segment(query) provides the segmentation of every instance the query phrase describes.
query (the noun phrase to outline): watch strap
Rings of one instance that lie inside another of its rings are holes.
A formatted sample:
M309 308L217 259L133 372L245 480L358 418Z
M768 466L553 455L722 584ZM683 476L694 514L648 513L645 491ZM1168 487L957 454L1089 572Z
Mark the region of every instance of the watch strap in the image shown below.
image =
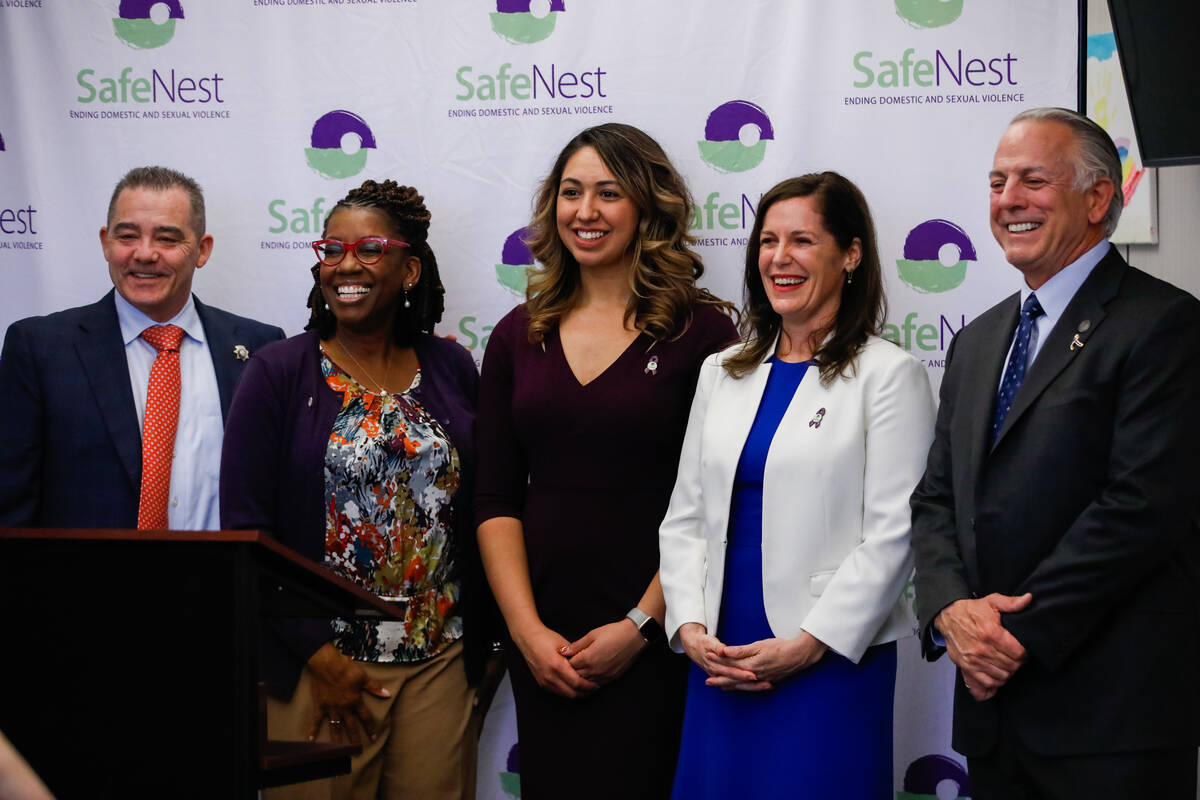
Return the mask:
M631 620L640 631L647 620L651 617L639 608L640 607L635 606L626 614L626 618Z
M631 620L637 628L639 633L647 644L651 644L663 637L663 629L656 619L635 606L626 614L626 618Z

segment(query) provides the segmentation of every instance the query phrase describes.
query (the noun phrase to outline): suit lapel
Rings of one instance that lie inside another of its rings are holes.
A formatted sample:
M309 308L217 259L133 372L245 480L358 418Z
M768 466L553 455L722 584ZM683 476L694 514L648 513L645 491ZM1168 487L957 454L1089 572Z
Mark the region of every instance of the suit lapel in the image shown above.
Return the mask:
M204 328L210 355L212 359L217 382L223 420L226 415L234 393L243 362L238 360L234 352L238 330L237 326L227 327L219 323L214 313L193 296L195 307Z
M966 410L969 419L978 420L971 433L968 464L975 482L981 474L984 461L992 448L992 429L996 396L1020 312L1020 294L1016 293L1002 303L999 312L1002 322L991 337L982 343L978 354L974 354L979 363L969 389L970 394Z
M733 466L735 470L743 448L758 411L765 387L773 365L768 362L764 362L751 372L740 379L731 381L732 385L740 389L735 415L728 422L728 430L734 453ZM729 477L731 487L733 475Z
M777 350L780 333L777 333L772 345L767 351L763 361L753 370L741 378L729 382L736 394L731 393L736 399L736 407L730 409L731 415L722 422L724 433L730 437L727 441L733 444L735 456L732 464L735 470L746 440L758 411L773 364L768 359ZM722 378L728 380L728 376L722 373ZM732 487L733 474L729 476Z
M141 464L141 434L129 375L128 362L111 290L101 301L87 308L80 321L75 346L95 400L122 463L135 489L140 486Z
M965 459L953 459L955 483L977 488L983 474L986 459L990 450L995 398L1011 340L1019 315L1020 297L1018 293L1009 297L983 316L995 315L995 321L980 320L985 326L979 341L972 346L959 346L963 340L956 338L951 355L951 363L966 359L965 365L955 368L964 370L965 375L955 416L968 421L961 435L965 438ZM973 585L979 585L979 573L976 541L972 530L961 542L963 562L967 569ZM960 513L972 513L960 508Z
M1082 346L1071 346L1076 335L1084 343L1098 328L1106 315L1105 305L1115 296L1126 264L1113 248L1101 261L1080 287L1049 334L1029 369L995 442L996 446L1054 380L1082 351ZM1085 320L1088 324L1080 329Z

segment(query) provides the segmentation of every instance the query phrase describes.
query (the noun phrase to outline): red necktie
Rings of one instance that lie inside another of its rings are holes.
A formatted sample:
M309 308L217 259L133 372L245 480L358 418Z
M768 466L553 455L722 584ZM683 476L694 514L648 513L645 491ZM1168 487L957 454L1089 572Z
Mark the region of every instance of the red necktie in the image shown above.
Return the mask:
M167 505L170 487L171 470L178 419L181 381L179 347L186 332L174 325L148 327L140 336L157 349L158 353L150 371L144 421L142 444L142 472L138 521L138 529L167 529L169 525Z

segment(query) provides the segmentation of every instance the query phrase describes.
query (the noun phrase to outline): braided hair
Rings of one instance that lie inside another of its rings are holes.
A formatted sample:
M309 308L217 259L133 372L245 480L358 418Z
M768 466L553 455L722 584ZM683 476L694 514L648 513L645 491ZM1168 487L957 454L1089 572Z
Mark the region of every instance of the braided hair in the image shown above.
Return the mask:
M414 188L400 185L391 179L380 182L368 180L341 199L326 217L324 229L328 228L329 220L340 210L346 208L369 208L381 210L389 219L394 229L391 233L409 244L408 252L421 260L421 273L415 286L406 293L411 307L403 307L403 296L397 297L392 339L400 346L411 346L421 333L432 334L434 327L442 319L445 291L440 278L435 257L427 241L431 215L425 206L423 196ZM306 301L311 313L304 330L316 329L322 340L334 336L337 320L326 304L320 285L320 262L312 266L314 285Z

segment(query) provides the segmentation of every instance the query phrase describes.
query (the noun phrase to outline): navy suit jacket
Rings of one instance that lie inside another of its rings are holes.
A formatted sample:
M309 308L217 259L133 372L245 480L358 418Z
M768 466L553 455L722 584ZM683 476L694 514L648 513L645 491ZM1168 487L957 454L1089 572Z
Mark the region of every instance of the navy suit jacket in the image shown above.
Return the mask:
M141 477L141 434L112 290L97 303L12 323L0 354L0 526L136 529ZM214 364L223 416L227 411L245 362L234 355L235 345L243 345L252 353L263 344L283 338L282 329L204 305L196 298L195 304Z
M912 498L917 610L926 657L935 658L943 651L932 641L930 626L943 608L961 598L1032 593L1032 603L1022 612L1003 615L1002 623L1025 647L1029 658L990 701L976 702L956 679L953 745L968 757L989 753L1003 725L1033 751L1048 755L1091 754L1192 746L1198 742L1200 630L1197 596L1200 555L1200 508L1195 459L1200 447L1200 303L1187 293L1127 265L1112 248L1077 291L1034 360L994 443L990 437L995 395L1018 316L1017 294L982 314L956 336L948 355L935 434L925 473Z

